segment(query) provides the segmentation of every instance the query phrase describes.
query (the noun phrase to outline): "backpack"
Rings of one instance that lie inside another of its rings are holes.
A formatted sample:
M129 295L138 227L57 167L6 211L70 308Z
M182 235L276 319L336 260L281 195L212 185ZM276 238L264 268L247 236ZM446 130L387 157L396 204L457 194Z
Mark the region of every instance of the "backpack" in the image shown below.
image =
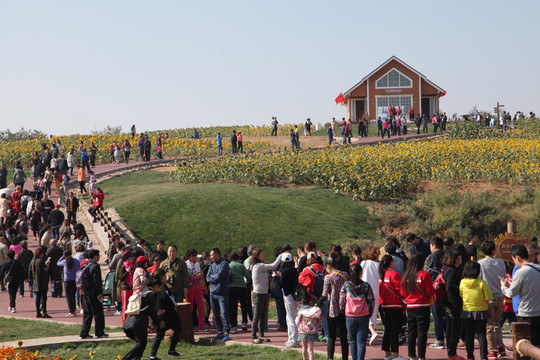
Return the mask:
M312 273L313 271L315 282L314 287L312 291L312 295L316 297L320 297L322 295L324 284L324 275L321 271L321 273L316 272L310 265L309 268Z
M440 302L444 300L446 294L445 283L443 274L444 274L442 270L437 276L433 284L434 290L435 288L434 301L436 302Z
M84 290L90 289L91 283L89 272L89 265L87 262L86 264L79 268L76 272L76 281L75 279L77 289Z
M143 308L141 308L143 295L142 293L137 293L139 294L134 294L129 297L128 304L126 308L125 313L129 315L137 315L148 308L148 305ZM147 293L149 292L145 292L145 294Z
M345 135L346 127L345 125L342 125L340 131L341 134L344 135Z
M347 294L346 297L346 308L345 306L347 316L359 317L363 316L370 315L369 310L369 306L366 297L362 295L360 296L355 296L347 286L343 286Z

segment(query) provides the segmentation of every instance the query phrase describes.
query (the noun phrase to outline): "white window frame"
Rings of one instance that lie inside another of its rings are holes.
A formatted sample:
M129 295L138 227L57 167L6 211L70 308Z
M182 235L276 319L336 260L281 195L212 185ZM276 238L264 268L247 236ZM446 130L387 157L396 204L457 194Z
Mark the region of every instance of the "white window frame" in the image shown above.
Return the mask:
M401 94L403 95L376 95L375 98L375 106L376 112L378 109L378 99L381 98L406 98L406 97L410 98L410 106L413 107L414 95L410 94L411 95L407 95ZM388 106L386 106L385 113L379 113L378 112L376 116L380 116L383 118L389 116L387 115ZM403 114L406 115L407 111L403 108L402 107ZM383 114L387 114L383 116L381 115Z
M376 87L376 89L384 89L403 88L412 88L413 86L413 80L395 68L392 68L386 73L375 81ZM388 74L394 70L401 76L405 77L410 82L410 86L389 86L379 87L378 85L379 79L380 81L383 77L388 76Z

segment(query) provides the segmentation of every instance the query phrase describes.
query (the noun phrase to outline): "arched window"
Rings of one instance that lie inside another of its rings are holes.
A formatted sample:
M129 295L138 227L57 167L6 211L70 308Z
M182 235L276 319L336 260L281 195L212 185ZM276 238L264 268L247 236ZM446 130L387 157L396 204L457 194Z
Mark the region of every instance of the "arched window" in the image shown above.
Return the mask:
M393 69L387 73L376 81L376 88L395 88L408 87L412 87L412 80L407 77L395 69Z

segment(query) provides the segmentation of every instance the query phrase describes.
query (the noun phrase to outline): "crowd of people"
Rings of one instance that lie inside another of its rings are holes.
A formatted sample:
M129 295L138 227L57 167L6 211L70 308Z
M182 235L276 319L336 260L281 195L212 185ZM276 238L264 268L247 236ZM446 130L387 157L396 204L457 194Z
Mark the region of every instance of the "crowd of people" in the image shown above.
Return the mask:
M137 342L126 358L135 358L145 350L148 332L140 329L153 328L156 333L151 356L154 360L166 328L174 330L169 351L174 355L179 335L182 331L175 304L187 300L191 305L193 326L199 332L215 331L215 338L227 341L237 333L251 331L253 345L267 342L269 302L272 296L276 302L278 330L287 333L286 348L302 347L303 359L313 359L313 346L316 341L327 342L327 359L333 359L338 335L343 358L364 359L367 346L373 345L382 334L381 350L386 360L405 358L399 352L399 344L407 343L407 358L425 360L429 326L433 320L435 339L429 348L446 349L449 360L466 359L458 354L459 343L464 345L467 359L475 359L475 338L479 339L479 359L493 360L506 355L507 348L502 339L503 321L528 321L534 327L540 325L540 307L535 299L540 290L540 266L536 265L540 250L536 242L512 246L512 262L495 258L496 244L488 239L480 244L477 237L471 236L468 245L454 244L452 239L435 237L428 241L409 233L405 239L410 245L410 258L401 248L400 241L390 236L382 248L372 246L362 252L358 245L351 248L352 261L344 254L340 245L332 245L328 254L318 250L313 242L302 244L295 249L288 245L275 247L271 262L264 251L255 245L222 252L217 247L200 254L192 247L179 257L177 245L170 244L166 250L164 241L158 241L154 250L142 239L135 245L128 245L118 236L113 239L106 258L114 277L113 299L127 335ZM92 316L96 317L96 336L101 336L102 312L93 296L99 296L99 290L96 295L83 293L84 324L80 337L87 338ZM130 297L141 293L143 312L129 316ZM64 281L71 281L66 269L70 261L76 269L80 263L71 259L66 250L57 264L64 267ZM37 253L34 266L45 271L52 264ZM100 259L95 252L85 251L82 256L88 261ZM540 339L533 333L532 342L538 346ZM485 256L478 260L477 246ZM379 318L385 328L377 329Z
M302 244L295 249L288 245L275 247L271 263L263 250L255 245L222 252L217 247L202 253L191 247L182 257L173 243L165 250L165 241L158 241L153 251L143 238L131 245L117 234L112 238L105 260L114 276L112 297L126 333L136 344L126 358L135 358L145 350L148 332L140 330L142 324L156 332L151 359L156 359L157 350L167 328L173 330L169 353L176 357L175 347L182 330L174 304L187 300L191 305L194 328L201 333L215 329L217 339L227 341L238 332L251 330L253 344L267 343L269 301L272 296L276 302L278 330L287 332L286 348L302 347L304 359L313 359L314 341L326 341L328 359L333 359L338 335L340 339L342 357L364 359L366 346L373 345L380 336L377 327L379 318L384 326L381 347L386 360L404 358L399 353L399 345L408 342L407 358L425 360L429 327L432 320L436 337L430 348L446 349L449 360L466 359L456 353L460 342L465 346L467 359L474 359L474 340L478 338L480 359L493 360L506 355L507 348L503 342L501 329L504 321L525 321L540 327L540 304L534 300L540 290L540 266L536 265L540 252L536 239L526 246L512 246L512 262L495 258L496 247L494 241L486 240L480 244L478 237L470 236L468 245L454 244L452 239L435 237L428 241L411 234L404 238L410 247L410 259L395 237L389 237L382 248L372 246L362 252L358 245L350 249L352 261L344 254L340 245L333 245L328 254L318 250L313 242ZM5 205L10 209L1 226L0 247L0 277L10 296L9 310L16 313L16 295L24 296L26 283L35 297L36 317L49 318L46 296L60 297L65 293L68 317L83 312L83 323L80 338L90 338L89 329L94 318L97 337L106 337L103 310L103 281L99 267L100 253L88 239L83 225L76 222L79 202L72 190L65 202L65 216L59 205L54 205L44 187L41 196L18 189L9 197L1 196L0 209ZM130 298L139 293L145 310L129 316ZM87 287L78 285L77 272L84 267L89 279ZM33 252L28 250L28 241L34 241L38 248ZM540 338L533 333L532 344L540 345ZM478 246L484 257L478 258ZM241 310L239 321L238 304Z

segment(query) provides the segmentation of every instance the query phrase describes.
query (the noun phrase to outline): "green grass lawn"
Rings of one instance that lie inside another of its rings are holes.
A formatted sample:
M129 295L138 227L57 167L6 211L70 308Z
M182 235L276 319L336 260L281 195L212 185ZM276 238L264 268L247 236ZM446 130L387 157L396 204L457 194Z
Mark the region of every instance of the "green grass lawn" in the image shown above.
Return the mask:
M23 319L6 318L0 317L0 343L28 339L32 339L44 337L50 337L72 335L79 335L81 328L81 324L62 324L43 321ZM122 331L118 328L111 329L107 327L106 332L115 331ZM91 331L93 333L93 326Z
M177 352L183 354L182 359L196 359L227 360L231 359L240 360L250 360L254 359L263 360L284 360L301 358L301 354L292 350L282 351L279 349L256 346L230 345L231 346L215 345L193 345L181 342L176 347ZM94 351L94 360L110 360L117 359L117 355L124 356L135 343L130 340L120 340L97 344L89 343L79 345L71 344L66 344L62 347L57 349L44 349L40 350L41 355L59 356L63 359L69 359L77 354L77 359L89 359L89 352ZM167 359L168 343L162 343L159 351L157 355L162 359ZM149 359L152 340L150 338L142 359ZM315 358L320 360L326 358L317 354Z
M290 187L286 188L256 187L233 184L181 184L170 180L167 172L151 171L138 171L110 179L100 184L105 193L105 207L115 207L137 236L145 239L152 244L158 239L177 244L181 253L191 247L196 247L200 252L217 246L223 249L235 249L242 245L256 244L267 251L286 243L294 247L309 240L315 241L320 249L327 251L333 242L346 246L354 242L363 246L380 236L377 234L378 220L370 215L364 204L322 188Z

